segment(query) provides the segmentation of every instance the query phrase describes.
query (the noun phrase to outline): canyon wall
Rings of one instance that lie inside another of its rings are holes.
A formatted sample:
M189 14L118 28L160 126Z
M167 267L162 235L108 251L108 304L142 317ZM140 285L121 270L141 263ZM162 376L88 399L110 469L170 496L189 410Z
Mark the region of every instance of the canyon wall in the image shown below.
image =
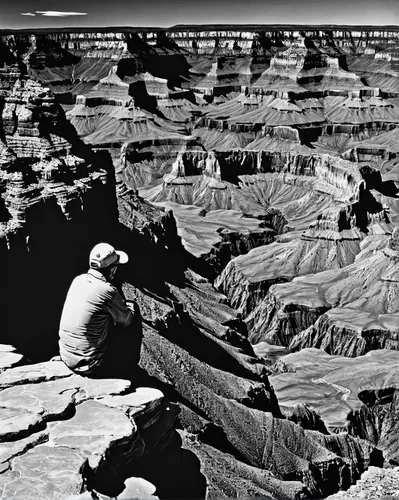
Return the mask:
M85 270L88 252L93 243L100 241L108 235L111 227L117 220L114 174L109 156L101 153L94 153L82 144L48 89L33 81L23 77L16 66L3 71L0 81L3 95L0 99L1 115L1 167L0 176L2 216L1 227L1 256L5 263L1 302L3 319L2 330L5 339L13 339L17 345L32 350L32 356L38 355L38 341L44 357L54 350L56 343L54 332L57 328L63 299L74 271Z
M368 466L397 460L397 450L387 435L396 423L386 415L398 405L394 391L397 387L397 268L399 207L397 203L398 107L397 28L311 27L180 27L168 29L99 29L1 33L0 96L0 253L7 265L7 278L0 283L4 342L16 344L25 358L6 345L4 357L18 364L57 354L58 315L69 283L75 274L86 270L91 245L105 239L131 256L118 283L126 297L138 303L144 324L141 348L129 361L138 364L135 383L160 391L145 400L142 419L124 418L135 413L134 392L122 385L110 394L98 394L94 402L61 371L57 361L13 368L4 364L2 414L22 426L18 435L2 434L8 450L0 474L0 485L10 491L22 492L29 480L29 464L42 456L49 484L54 482L48 463L65 455L75 493L89 476L97 480L109 457L115 458L116 478L123 482L139 471L152 494L173 497L240 495L245 490L284 499L325 496L350 486ZM121 445L116 450L103 441L101 452L87 457L79 442L79 426L94 423L96 413L120 420L128 432L115 436ZM19 421L18 401L41 381L41 402L54 389L51 405L22 409L27 420ZM118 460L125 453L137 469L121 471ZM156 449L147 460L141 453L144 444L151 451L151 438ZM13 467L24 472L14 483ZM63 443L72 443L73 452L64 450ZM374 405L373 394L383 401ZM234 473L233 487L227 484Z

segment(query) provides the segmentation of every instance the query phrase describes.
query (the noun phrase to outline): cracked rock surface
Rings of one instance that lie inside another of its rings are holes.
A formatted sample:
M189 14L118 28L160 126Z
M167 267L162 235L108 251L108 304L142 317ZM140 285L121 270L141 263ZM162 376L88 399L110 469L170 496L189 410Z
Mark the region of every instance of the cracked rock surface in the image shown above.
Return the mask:
M72 373L62 362L56 361L10 368L0 373L0 438L1 442L0 461L0 485L2 498L55 499L80 494L86 489L101 489L101 476L117 475L121 469L141 457L162 442L164 446L173 437L176 412L171 404L167 404L161 391L151 388L132 388L130 381L117 379L88 379ZM124 486L130 491L155 492L149 488L137 478ZM156 431L151 433L151 439L142 438L148 427ZM169 414L171 418L163 418ZM126 494L120 498L127 498Z

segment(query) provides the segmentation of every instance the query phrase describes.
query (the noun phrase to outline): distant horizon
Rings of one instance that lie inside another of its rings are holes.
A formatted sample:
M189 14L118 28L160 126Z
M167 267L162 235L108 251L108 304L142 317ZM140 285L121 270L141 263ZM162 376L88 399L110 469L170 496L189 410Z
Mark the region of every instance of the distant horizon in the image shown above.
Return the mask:
M268 27L272 28L287 27L291 28L304 27L353 28L382 28L399 29L399 24L354 24L320 23L199 23L195 24L191 23L180 23L171 26L141 25L92 25L94 26L86 25L81 26L75 25L67 25L50 27L48 26L38 26L30 27L28 26L16 28L0 28L0 32L9 31L27 31L44 30L48 31L69 30L86 30L131 29L138 30L142 29L151 30L172 30L181 28L212 27L229 27L236 26L242 28L246 28Z
M178 26L252 25L273 26L354 26L399 27L399 0L393 0L329 0L200 0L167 0L111 0L70 0L66 3L59 0L14 0L3 3L0 19L0 30L68 29L115 28L119 27L168 29Z

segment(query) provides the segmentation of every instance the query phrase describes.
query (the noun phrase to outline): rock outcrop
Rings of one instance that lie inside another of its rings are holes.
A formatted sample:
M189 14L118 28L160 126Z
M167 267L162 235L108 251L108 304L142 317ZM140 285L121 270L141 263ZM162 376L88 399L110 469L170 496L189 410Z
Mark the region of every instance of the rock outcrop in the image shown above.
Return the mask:
M370 467L362 476L355 486L352 486L348 491L338 493L327 498L330 500L348 500L361 498L365 500L384 499L389 499L396 500L399 496L399 469L382 469L374 467Z
M348 431L351 435L364 438L371 442L384 452L385 460L391 465L396 465L399 461L399 453L398 444L396 439L397 427L397 419L398 395L397 384L393 380L388 382L384 387L381 383L381 388L377 389L370 388L359 393L359 399L364 403L360 408L351 412L348 416Z
M1 158L0 185L2 210L1 233L1 255L7 266L7 275L2 285L1 297L4 336L18 345L24 344L24 348L32 347L31 357L38 356L35 347L39 338L47 345L42 352L44 357L54 349L55 341L50 339L58 325L61 302L70 281L70 269L76 267L82 255L87 253L94 242L105 238L109 231L109 227L117 221L115 194L111 160L108 156L100 153L96 154L82 144L49 90L22 75L15 66L7 66L3 71L0 83L3 89L3 95L0 99L2 112L0 124L1 142L0 152ZM43 266L49 267L54 266L57 270L57 282L47 273L43 273ZM43 300L46 304L46 311L44 315ZM43 283L38 290L37 282ZM14 83L10 88L10 77Z
M230 210L212 210L208 212L198 207L187 205L181 205L171 202L165 202L156 204L172 211L176 220L178 234L182 239L183 245L188 252L198 260L197 265L203 275L209 276L209 278L217 276L232 257L246 253L255 247L269 243L273 240L276 232L269 227L265 227L264 222L254 218L244 217L242 212Z
M153 451L165 448L175 435L174 424L177 414L176 406L166 401L160 390L148 388L132 389L129 381L116 379L100 380L84 378L74 374L59 360L45 363L9 368L0 374L1 438L1 468L0 481L3 498L64 498L90 489L113 497L122 492L128 472L138 460L142 460Z

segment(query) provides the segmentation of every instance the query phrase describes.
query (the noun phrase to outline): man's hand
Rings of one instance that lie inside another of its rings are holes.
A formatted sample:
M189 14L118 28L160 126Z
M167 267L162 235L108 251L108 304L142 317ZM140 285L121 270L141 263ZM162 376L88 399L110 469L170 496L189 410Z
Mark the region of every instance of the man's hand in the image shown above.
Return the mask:
M136 302L132 300L126 300L126 304L129 309L134 313L135 313L136 306Z

